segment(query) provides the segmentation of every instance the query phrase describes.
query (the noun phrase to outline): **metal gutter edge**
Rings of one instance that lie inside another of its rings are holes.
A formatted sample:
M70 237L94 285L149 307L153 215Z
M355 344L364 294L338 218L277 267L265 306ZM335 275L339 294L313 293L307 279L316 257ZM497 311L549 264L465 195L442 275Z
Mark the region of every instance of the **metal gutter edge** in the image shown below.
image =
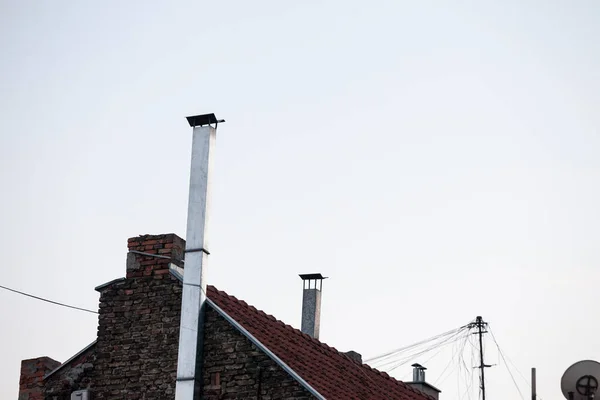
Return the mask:
M95 288L96 291L99 291L111 285L111 284L119 282L124 280L127 278L121 277L123 278L118 278L108 282L100 285L96 287Z
M298 382L302 386L314 396L318 399L323 400L327 399L317 391L301 377L290 367L278 357L235 320L231 317L218 306L207 296L207 303L224 318L261 350L266 354Z
M179 267L176 265L172 263L170 263L169 266L169 271L171 275L172 275L182 283L183 283L183 273L182 275L183 268Z
M93 342L78 352L63 363L59 366L47 374L43 377L44 380L63 368L65 366L79 356L89 349L97 343L97 340L94 340Z

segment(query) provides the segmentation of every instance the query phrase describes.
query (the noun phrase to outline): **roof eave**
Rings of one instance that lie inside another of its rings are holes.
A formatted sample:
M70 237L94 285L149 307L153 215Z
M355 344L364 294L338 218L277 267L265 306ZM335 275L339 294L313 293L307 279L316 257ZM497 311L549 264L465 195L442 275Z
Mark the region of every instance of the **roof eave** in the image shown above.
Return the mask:
M53 370L51 371L43 377L44 380L48 378L66 366L72 361L81 355L96 344L98 340L94 340L94 341L84 348L71 357L59 366Z
M110 281L95 287L95 290L99 292L103 289L115 283L123 281L127 278L123 277L122 277Z

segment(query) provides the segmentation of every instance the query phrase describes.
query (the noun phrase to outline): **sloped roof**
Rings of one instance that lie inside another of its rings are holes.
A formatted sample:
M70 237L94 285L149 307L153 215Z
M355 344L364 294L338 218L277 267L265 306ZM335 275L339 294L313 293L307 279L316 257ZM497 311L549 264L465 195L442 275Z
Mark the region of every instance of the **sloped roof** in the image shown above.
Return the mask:
M365 364L361 364L333 348L292 327L232 296L209 285L207 289L208 298L289 367L321 395L328 400L346 400L357 399L380 400L386 399L409 400L432 400L429 396L395 379L384 373L371 368Z

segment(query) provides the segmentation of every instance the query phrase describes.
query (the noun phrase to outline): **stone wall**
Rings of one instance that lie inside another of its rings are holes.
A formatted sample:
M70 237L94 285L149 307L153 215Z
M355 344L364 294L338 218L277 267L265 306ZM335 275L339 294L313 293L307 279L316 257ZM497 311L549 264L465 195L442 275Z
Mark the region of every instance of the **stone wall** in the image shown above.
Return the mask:
M61 364L48 358L23 361L20 400L43 400L44 383L46 400L68 400L74 390L90 389L93 400L122 400L126 399L173 400L175 391L182 285L169 271L169 262L180 266L186 242L172 234L151 236L147 235L129 239L126 277L99 287L100 297L98 335L96 344L85 351L42 383L43 376ZM306 400L314 398L302 386L208 305L205 314L203 386L205 400L236 399L271 400L277 399ZM155 257L139 252L162 256Z
M44 380L43 382L43 377L61 365L61 363L48 357L38 357L40 358L22 360L21 365L18 400L43 400Z
M312 395L270 358L259 349L213 309L207 305L205 316L204 357L203 379L204 385L204 400L232 399L272 400L277 399L300 400L315 399Z
M89 389L92 383L93 368L96 356L95 345L91 345L87 349L70 361L60 369L46 379L44 384L45 388L45 400L70 400L71 393L78 390Z
M169 262L181 265L184 246L183 240L172 234L135 237L128 240L127 278L113 283L101 289L97 349L93 377L92 391L94 400L112 399L116 400L131 399L174 399L182 288L180 282L169 273ZM168 259L136 254L130 251L149 253L172 258Z

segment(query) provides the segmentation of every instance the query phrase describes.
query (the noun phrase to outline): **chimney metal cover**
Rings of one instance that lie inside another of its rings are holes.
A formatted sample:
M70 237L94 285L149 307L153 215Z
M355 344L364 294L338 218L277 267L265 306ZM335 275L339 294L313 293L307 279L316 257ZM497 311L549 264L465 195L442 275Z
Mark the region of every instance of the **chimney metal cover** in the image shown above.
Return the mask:
M201 126L220 123L225 122L225 120L218 120L213 112L209 114L206 114L186 117L188 122L191 127Z

